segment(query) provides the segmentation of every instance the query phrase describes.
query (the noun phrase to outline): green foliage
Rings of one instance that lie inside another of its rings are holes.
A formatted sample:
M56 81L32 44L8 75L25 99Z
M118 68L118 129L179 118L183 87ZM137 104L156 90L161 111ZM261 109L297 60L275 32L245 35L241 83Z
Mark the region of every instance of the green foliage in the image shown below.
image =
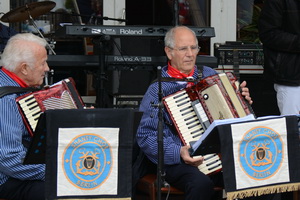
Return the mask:
M253 13L251 13L247 11L242 11L245 17L246 16L252 15L249 17L252 17L252 22L249 24L244 20L241 18L237 18L237 23L242 27L240 30L239 40L244 42L251 43L260 43L259 37L258 34L258 20L260 15L261 9L259 6L254 5L253 8Z
M74 5L73 7L73 1L71 0L66 0L65 3L65 8L68 9L73 9Z

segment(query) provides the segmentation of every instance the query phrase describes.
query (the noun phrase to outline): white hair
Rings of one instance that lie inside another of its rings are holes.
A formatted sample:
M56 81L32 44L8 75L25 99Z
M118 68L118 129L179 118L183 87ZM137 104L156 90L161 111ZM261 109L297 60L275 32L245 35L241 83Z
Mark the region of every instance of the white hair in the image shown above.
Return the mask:
M179 25L177 26L176 26L170 29L166 34L164 40L165 46L168 47L174 48L175 46L175 31L180 28L184 28L191 31L195 37L196 38L196 37L196 35L194 31L186 26ZM198 45L198 40L196 39L197 40L196 41Z
M34 46L30 45L30 43L33 43L46 47L47 43L45 40L31 33L20 33L13 36L9 39L1 57L1 61L3 66L8 70L14 72L19 64L23 62L27 63L32 68L35 62Z

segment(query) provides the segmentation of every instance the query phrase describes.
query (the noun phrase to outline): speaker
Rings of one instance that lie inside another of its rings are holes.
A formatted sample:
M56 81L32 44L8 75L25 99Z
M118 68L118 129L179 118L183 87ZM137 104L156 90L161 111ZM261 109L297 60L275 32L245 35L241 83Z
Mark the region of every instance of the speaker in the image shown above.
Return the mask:
M114 70L116 71L111 71L108 73L109 85L110 90L113 95L144 95L147 89L151 82L155 79L156 75L154 71L144 70L132 70L134 71L126 70L118 70L120 71Z
M250 95L253 101L252 107L256 116L258 117L262 116L275 115L279 115L280 113L278 108L277 103L276 93L274 89L273 84L270 80L266 79L263 74L240 74L240 82L244 81L245 80L250 91Z

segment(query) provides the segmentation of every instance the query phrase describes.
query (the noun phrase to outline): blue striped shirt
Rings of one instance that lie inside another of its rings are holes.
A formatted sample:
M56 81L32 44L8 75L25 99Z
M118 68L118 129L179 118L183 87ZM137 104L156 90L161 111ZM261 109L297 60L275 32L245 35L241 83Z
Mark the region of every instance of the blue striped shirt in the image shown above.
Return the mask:
M22 180L45 180L45 164L29 165L23 165L22 162L27 152L27 148L23 146L22 141L25 140L30 141L31 137L26 129L21 116L18 110L15 98L19 95L14 94L10 94L0 98L0 185L6 182L8 179L10 177ZM5 86L20 86L8 76L0 69L0 87Z
M143 114L140 124L138 128L136 137L139 145L141 149L147 156L151 161L157 164L158 158L158 145L157 141L158 127L158 113L159 109L157 107L153 107L153 105L157 105L159 100L158 95L158 83L156 82L150 85L144 96L140 106L140 110ZM164 163L167 165L179 164L181 162L180 151L182 144L176 132L166 124L172 124L170 117L166 110L163 110L163 114L165 122L163 126L164 138L163 137L164 159ZM163 97L174 93L186 87L187 83L185 82L162 82ZM218 73L216 71L208 67L203 67L203 77L211 76ZM167 73L167 65L162 70L162 77L170 77ZM196 66L194 75L193 73L193 78L197 79L198 73Z

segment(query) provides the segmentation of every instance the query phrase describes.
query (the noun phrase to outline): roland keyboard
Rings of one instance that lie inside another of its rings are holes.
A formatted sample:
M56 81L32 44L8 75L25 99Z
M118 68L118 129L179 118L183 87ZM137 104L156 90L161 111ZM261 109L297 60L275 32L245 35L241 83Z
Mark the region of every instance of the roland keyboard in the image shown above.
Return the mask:
M130 36L155 37L164 37L165 33L173 26L113 26L105 25L101 26L97 25L65 25L57 30L56 29L55 35L59 37L76 36L82 36L89 37L106 35L113 36L123 37ZM195 32L197 37L203 37L208 38L215 37L215 32L213 27L189 27Z
M134 56L108 55L104 57L106 58L105 62L108 70L152 70L158 66L163 66L167 64L167 56ZM48 59L47 61L48 65L52 68L59 67L70 67L75 68L73 67L84 68L95 68L99 67L99 55L48 55ZM214 68L218 67L217 62L217 58L213 56L199 55L198 54L196 64L199 65L203 65L208 66Z

